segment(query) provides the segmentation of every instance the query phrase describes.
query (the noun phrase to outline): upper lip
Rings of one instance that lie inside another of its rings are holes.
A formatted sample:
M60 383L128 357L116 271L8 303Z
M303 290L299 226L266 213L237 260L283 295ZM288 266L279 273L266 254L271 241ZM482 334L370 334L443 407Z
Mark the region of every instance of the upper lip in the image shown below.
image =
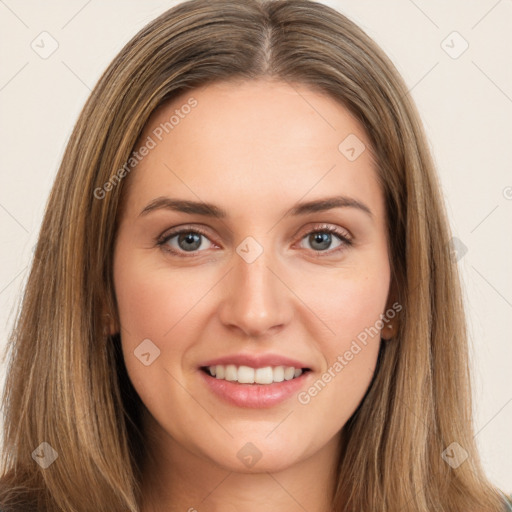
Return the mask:
M294 359L285 356L269 353L267 354L238 354L228 355L209 360L201 364L200 367L206 367L218 365L225 365L232 364L238 366L248 366L254 368L261 368L269 366L284 366L293 367L297 369L312 369L309 365Z

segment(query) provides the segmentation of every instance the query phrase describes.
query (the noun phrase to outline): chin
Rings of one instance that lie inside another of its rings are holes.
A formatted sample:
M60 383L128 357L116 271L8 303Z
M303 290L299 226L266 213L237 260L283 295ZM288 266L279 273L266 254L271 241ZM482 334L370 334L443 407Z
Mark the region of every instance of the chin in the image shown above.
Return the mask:
M228 471L250 474L268 472L279 472L308 458L309 454L304 452L304 441L297 440L292 445L290 437L275 435L274 439L265 438L270 431L266 430L259 436L242 436L227 440L224 446L206 447L202 450L205 455L218 466Z

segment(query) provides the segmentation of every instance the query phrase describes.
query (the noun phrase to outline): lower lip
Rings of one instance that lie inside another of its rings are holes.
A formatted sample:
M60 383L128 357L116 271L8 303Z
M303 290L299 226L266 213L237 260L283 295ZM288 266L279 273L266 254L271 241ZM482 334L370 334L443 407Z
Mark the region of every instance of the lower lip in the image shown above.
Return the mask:
M235 406L250 408L268 408L283 402L299 391L304 386L306 381L309 377L311 371L304 372L301 376L290 380L277 383L267 384L242 384L213 377L202 370L198 370L207 385L213 393Z

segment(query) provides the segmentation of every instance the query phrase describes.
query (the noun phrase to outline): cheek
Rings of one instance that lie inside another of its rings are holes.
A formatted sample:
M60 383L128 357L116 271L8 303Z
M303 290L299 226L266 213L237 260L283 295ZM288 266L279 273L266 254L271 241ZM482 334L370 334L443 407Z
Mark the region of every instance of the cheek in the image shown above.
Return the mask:
M380 339L381 316L384 312L387 299L388 289L387 282L380 276L371 277L366 275L363 279L353 279L341 282L335 296L331 295L331 300L325 305L329 310L329 317L342 348L346 345L347 341L355 339L365 339L364 333L368 333L368 339Z
M337 353L341 350L345 350L352 340L358 337L364 340L366 332L367 340L380 339L380 330L383 326L381 321L382 315L385 311L389 288L389 268L385 265L378 265L356 268L345 268L340 272L322 275L316 274L314 279L302 278L298 294L310 311L309 317L313 318L310 312L314 312L317 326L321 326L326 335L312 337L323 343L322 352L332 357L333 353Z
M368 388L374 373L380 346L380 332L383 326L382 317L385 311L389 288L390 268L383 257L373 264L350 268L326 277L317 278L313 287L302 287L304 301L316 315L315 325L322 325L323 336L312 336L323 356L323 365L317 378L305 392L298 396L299 403L319 410L328 411L329 425L334 429L345 423L356 409ZM323 323L317 322L319 317Z
M122 348L127 369L133 384L139 393L144 395L144 388L153 385L156 377L155 368L158 367L164 353L162 343L162 334L169 330L174 320L172 313L175 309L176 303L172 288L166 285L153 270L149 269L143 260L131 251L120 250L114 261L114 283L121 330Z
M148 264L147 257L123 251L115 260L114 269L115 290L121 328L122 349L128 373L138 393L147 404L151 402L154 390L169 385L169 374L161 371L165 367L175 378L182 379L182 364L188 348L201 337L200 317L207 302L207 294L213 283L200 273L186 272L178 270L170 271L169 267L161 264ZM136 356L150 352L145 361ZM144 362L150 363L147 367Z
M206 291L204 280L197 276L197 281L192 274L178 271L170 272L168 267L150 265L141 258L134 257L124 258L116 262L114 274L115 289L121 325L126 338L133 342L147 338L151 338L160 343L172 336L172 331L190 324L186 316Z

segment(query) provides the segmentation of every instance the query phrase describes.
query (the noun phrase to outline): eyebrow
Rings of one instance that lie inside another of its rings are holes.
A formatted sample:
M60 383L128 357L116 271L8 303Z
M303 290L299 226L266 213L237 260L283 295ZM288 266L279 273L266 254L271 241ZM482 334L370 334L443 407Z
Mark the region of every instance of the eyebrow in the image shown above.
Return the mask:
M220 207L211 203L176 199L168 197L158 197L153 200L140 212L139 217L144 216L153 211L163 209L221 219L228 217L228 213ZM360 201L346 196L333 196L296 204L284 214L286 215L297 216L339 208L355 208L364 212L372 218L374 217L369 207Z

